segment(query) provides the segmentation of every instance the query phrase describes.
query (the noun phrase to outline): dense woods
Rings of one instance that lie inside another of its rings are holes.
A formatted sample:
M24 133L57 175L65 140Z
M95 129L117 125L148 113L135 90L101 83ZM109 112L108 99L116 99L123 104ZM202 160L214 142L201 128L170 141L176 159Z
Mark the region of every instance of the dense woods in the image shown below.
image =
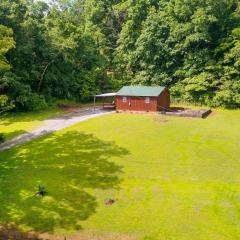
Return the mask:
M233 0L108 0L56 0L47 2L28 0L0 0L0 112L14 108L20 110L35 110L43 108L56 99L68 99L76 101L87 101L95 93L114 90L125 84L163 85L169 87L175 99L184 100L213 106L240 107L240 14L239 1Z

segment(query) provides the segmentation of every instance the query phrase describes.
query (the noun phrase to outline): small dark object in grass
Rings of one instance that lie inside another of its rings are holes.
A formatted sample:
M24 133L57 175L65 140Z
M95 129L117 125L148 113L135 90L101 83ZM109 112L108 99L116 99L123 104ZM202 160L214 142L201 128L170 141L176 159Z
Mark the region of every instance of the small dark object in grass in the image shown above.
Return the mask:
M115 202L115 200L113 199L109 199L105 201L105 205L109 206L114 204Z
M43 197L47 195L47 191L46 191L44 186L39 185L38 188L37 193L36 191L36 195Z
M4 142L5 142L6 138L4 134L2 133L0 133L0 144Z

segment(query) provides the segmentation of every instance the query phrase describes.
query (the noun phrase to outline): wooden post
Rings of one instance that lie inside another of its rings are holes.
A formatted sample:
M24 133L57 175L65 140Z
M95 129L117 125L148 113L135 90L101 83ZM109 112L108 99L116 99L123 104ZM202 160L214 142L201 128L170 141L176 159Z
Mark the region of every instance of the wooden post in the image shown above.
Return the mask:
M96 96L94 96L94 110L95 112L96 102Z

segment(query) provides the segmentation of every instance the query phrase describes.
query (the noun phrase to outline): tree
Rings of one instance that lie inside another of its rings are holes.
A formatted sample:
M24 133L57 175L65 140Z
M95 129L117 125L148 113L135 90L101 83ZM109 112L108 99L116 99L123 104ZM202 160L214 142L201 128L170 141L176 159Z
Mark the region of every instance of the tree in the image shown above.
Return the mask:
M13 28L15 38L17 47L11 53L11 61L12 69L0 80L5 87L5 93L13 99L18 110L36 110L45 107L49 101L54 98L78 100L86 100L98 91L108 80L105 76L104 58L91 34L85 30L84 1L78 0L54 1L51 6L41 1L14 0L14 4L9 0L3 0L0 4L0 22L4 22L7 26Z
M223 42L218 50L222 49L224 53L223 60L222 59L221 64L223 71L220 79L220 83L219 90L214 98L214 103L216 106L235 107L240 107L240 28L237 27L233 29L231 34L229 38L228 38Z
M8 96L4 95L0 95L0 114L1 114L14 108L15 107L13 103L10 101L9 100Z
M12 36L13 34L13 33L12 29L5 27L7 26L0 25L0 76L5 72L9 70L10 70L10 65L5 55L12 49L15 47L15 43Z
M236 67L238 44L235 42L231 44L231 40L227 38L235 27L239 25L238 1L232 0L228 1L222 0L217 1L213 0L198 0L194 1L190 0L152 1L130 1L127 20L123 25L121 33L118 41L119 45L116 50L116 62L120 72L121 70L126 82L131 84L160 85L164 85L170 87L175 97L214 106L219 105L226 105L224 100L221 101L222 96L222 91L226 92L224 85L230 86L228 82L230 77L226 77L229 67L234 68L235 74L235 79L233 95L237 97L238 87L238 80L240 76ZM227 49L228 53L216 54L216 50L224 42L225 45L236 45L231 50ZM235 104L238 98L230 97L229 101Z
M10 70L11 67L5 55L12 49L15 47L15 43L12 36L13 35L13 31L9 28L6 27L2 25L0 25L0 80L5 72ZM14 104L9 99L7 95L4 95L0 94L0 114L1 114L14 108ZM4 85L1 85L1 81L0 83L0 93L4 91Z
M168 86L171 90L173 97L190 101L214 106L239 107L239 92L240 70L238 64L240 16L238 0L231 0L138 0L54 0L50 5L43 1L21 0L1 0L0 5L0 90L2 95L6 95L15 105L17 110L37 110L45 107L55 99L70 99L76 101L87 101L96 92L116 90L117 86L136 84Z

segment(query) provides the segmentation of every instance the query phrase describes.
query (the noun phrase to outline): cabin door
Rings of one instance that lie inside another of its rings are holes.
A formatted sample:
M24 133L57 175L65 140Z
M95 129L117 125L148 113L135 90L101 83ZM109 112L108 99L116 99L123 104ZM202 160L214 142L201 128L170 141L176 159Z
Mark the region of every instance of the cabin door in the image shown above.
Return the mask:
M129 104L130 98L126 96L123 96L121 100L122 101L121 106L122 106L122 110L128 110L129 108Z
M144 103L144 98L142 97L130 97L129 104L130 102L130 110L135 111L146 111L146 109Z
M151 109L151 98L149 97L145 97L144 99L145 109L148 113Z
M140 103L138 98L136 97L129 97L129 102L130 110L135 111L139 111L140 109L140 104L138 103Z

